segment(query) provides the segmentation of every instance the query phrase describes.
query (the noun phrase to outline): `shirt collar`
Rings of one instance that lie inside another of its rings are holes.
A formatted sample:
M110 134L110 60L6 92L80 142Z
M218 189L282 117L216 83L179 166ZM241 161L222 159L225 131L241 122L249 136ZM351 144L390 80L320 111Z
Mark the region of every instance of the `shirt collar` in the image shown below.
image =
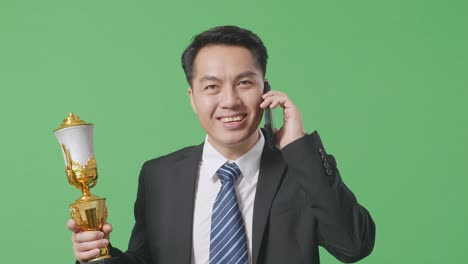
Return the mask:
M235 162L238 166L242 173L242 175L247 181L250 184L255 176L260 167L261 156L264 146L265 140L263 134L260 130L257 132L261 135L258 140L254 146L247 152L236 160L229 160L222 155L210 144L208 140L208 136L206 136L203 149L202 159L202 163L206 171L206 175L209 175L210 180L215 181L217 180L216 173L219 168L226 162Z

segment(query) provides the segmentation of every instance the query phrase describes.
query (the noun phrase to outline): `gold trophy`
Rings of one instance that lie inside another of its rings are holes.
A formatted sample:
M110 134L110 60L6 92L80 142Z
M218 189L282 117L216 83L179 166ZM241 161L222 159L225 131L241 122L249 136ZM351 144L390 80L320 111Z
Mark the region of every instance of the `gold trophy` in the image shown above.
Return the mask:
M102 231L102 227L106 222L108 214L105 199L94 195L90 194L90 188L94 187L97 183L98 178L96 161L94 157L93 144L93 124L87 123L71 113L64 120L60 127L53 131L61 146L65 162L66 173L69 183L82 191L82 196L70 205L70 211L71 217L81 229L88 231ZM88 261L90 262L112 257L109 255L109 247L100 248L100 254L95 258Z

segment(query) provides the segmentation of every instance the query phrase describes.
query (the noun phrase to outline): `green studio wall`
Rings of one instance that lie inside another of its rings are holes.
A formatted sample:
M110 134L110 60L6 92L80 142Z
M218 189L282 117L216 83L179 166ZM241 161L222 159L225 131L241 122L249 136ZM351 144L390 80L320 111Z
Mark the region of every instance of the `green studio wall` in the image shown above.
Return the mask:
M68 207L80 194L67 183L60 148L52 132L71 111L95 125L95 151L101 179L93 192L108 199L109 221L114 225L111 242L122 249L126 248L133 222L133 206L139 169L144 161L202 141L205 136L189 104L186 82L180 64L180 55L194 34L216 25L233 24L253 30L265 41L270 54L267 76L273 88L287 92L302 111L306 131L319 130L328 151L336 156L344 180L371 213L377 225L377 239L373 254L360 263L461 263L465 260L468 214L466 187L468 183L468 120L466 116L468 96L468 5L466 1L372 1L368 0L338 1L143 1L73 0L13 1L1 0L0 5L0 66L1 178L0 255L2 263L73 263L70 234L64 225L69 217ZM326 251L321 250L322 263L338 263ZM277 125L282 117L277 113Z

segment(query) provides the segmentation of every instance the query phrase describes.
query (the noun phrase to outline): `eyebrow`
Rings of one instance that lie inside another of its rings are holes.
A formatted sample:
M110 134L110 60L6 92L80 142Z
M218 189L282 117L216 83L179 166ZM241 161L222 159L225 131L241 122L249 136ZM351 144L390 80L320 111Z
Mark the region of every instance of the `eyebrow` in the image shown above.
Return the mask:
M241 73L236 76L235 79L235 80L242 79L242 78L255 76L257 75L255 72L251 71L247 71L242 73ZM208 81L212 81L221 82L223 81L219 78L215 76L211 75L205 75L207 76L203 76L200 80L200 82Z
M237 80L240 79L247 77L252 77L258 75L255 72L251 71L247 71L242 73L238 75L237 75L235 79Z
M221 79L220 79L215 76L209 75L207 75L205 76L200 79L200 83L206 81L212 81L221 82Z

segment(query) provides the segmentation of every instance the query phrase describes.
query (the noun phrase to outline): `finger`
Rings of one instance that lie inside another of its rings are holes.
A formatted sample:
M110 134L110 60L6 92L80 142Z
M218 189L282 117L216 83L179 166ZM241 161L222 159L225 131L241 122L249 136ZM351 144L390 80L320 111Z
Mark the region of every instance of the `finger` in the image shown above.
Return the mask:
M112 225L108 223L104 224L102 231L103 231L105 235L104 238L109 239L110 236L109 235L112 231Z
M79 243L74 244L74 251L77 252L84 252L89 251L94 249L98 249L107 246L109 243L110 242L106 239L101 239L99 240L87 242Z
M266 100L260 103L260 108L264 108L263 109L269 106L271 103L271 102Z
M281 105L282 107L281 101L277 100L273 101L270 105L270 108L274 109L279 105Z
M283 108L285 108L285 104L287 100L287 98L285 97L275 97L271 104L270 103L270 108L275 109L278 105L282 107Z
M87 262L87 261L96 257L99 256L100 252L100 249L94 249L84 252L75 252L75 258L81 263Z
M297 108L290 98L288 96L284 95L278 95L280 96L270 97L272 98L276 98L273 100L278 101L278 102L279 103L274 105L275 108L277 105L279 105L284 109L292 109Z
M74 243L80 243L94 241L104 238L104 233L100 231L85 231L81 232L73 234L72 239Z
M278 91L274 90L276 91L270 91L262 95L263 98L265 99L269 97L276 96L285 96L286 94L282 92Z
M68 229L74 233L76 233L82 231L82 230L76 223L73 219L71 219L67 221L67 225L66 223Z
M269 93L263 95L262 97L264 100L272 98L287 98L289 97L285 94L280 92L272 92L271 94Z
M276 101L286 100L285 99L285 97L277 96L270 96L272 97L265 98L263 102L260 105L261 108L265 108L269 106L270 106L270 108L275 108L277 104L273 107L272 106L272 104Z
M265 99L272 96L273 95L272 91L270 91L262 95L262 98Z
M108 234L108 233L112 232L112 225L110 223L106 223L105 225L104 223L103 229L102 229L104 233Z

